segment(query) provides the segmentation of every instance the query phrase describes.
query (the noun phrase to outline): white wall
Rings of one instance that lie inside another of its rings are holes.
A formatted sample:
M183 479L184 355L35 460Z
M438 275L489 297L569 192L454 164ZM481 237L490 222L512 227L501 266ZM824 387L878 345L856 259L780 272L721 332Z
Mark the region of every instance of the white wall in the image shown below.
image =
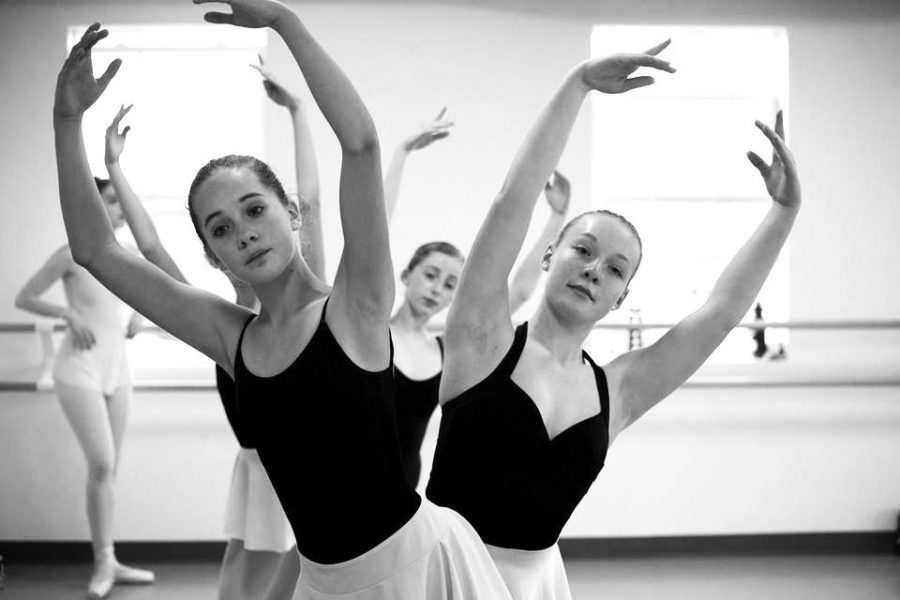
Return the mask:
M411 159L392 236L398 264L421 242L441 237L467 247L527 127L566 70L587 55L590 29L595 22L702 23L786 25L789 33L791 67L790 136L801 170L805 204L791 241L791 306L794 319L898 318L900 243L895 233L900 222L900 168L900 66L900 7L893 1L853 2L707 2L700 0L595 3L575 0L553 4L556 15L539 2L427 4L331 3L294 5L359 88L379 126L385 162L402 135L446 105L457 126L448 140ZM891 526L890 509L898 506L898 387L760 390L683 390L615 444L606 469L568 530L571 535L637 535L886 529ZM3 183L0 255L0 321L32 320L12 307L15 292L64 238L56 194L51 117L53 84L64 55L66 26L98 19L110 23L197 22L202 10L191 5L109 1L97 4L4 3L0 8L0 179ZM119 532L131 539L215 539L234 448L213 394L138 393L120 486ZM0 394L0 539L74 539L87 535L81 511L81 458L50 394ZM896 335L794 333L790 358L827 371L835 362L878 363L895 374L900 364ZM340 244L335 204L338 151L322 119L316 117L313 128L321 164L329 263L334 269ZM587 207L590 114L583 112L561 165L574 181L576 210ZM288 181L292 178L289 124L274 106L267 115L267 157ZM270 66L293 82L300 80L281 41L271 41ZM14 344L0 341L0 359L37 355L34 344ZM635 50L653 41L636 40Z

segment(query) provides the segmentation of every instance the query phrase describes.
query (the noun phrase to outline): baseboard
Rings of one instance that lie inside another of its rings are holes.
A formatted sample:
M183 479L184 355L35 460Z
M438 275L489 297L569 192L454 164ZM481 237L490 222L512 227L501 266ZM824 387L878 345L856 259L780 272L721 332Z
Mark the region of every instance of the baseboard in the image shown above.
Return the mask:
M768 534L698 536L615 538L562 538L559 543L564 558L575 559L657 556L766 555L785 555L794 554L813 555L846 554L893 554L895 550L895 533L890 531L861 532Z
M584 559L633 557L740 555L766 555L893 554L895 550L895 532L889 531L867 532L813 533L659 537L617 538L563 538L559 543L563 556L567 559ZM116 553L123 561L180 562L221 560L225 549L225 541L121 541L116 543ZM6 564L23 563L88 562L92 559L92 549L87 541L0 541L0 554Z
M119 541L115 543L116 557L125 562L135 562L142 561L163 562L220 561L224 554L226 541ZM90 543L86 541L0 541L0 554L5 564L24 563L58 563L89 562L93 560L93 551Z

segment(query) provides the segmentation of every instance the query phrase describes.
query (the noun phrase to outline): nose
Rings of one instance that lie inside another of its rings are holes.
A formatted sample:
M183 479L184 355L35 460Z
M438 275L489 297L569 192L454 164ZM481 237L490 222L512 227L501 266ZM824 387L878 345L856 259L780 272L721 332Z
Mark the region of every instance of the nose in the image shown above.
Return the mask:
M238 241L238 245L240 249L246 248L249 244L258 240L258 233L253 230L249 228L244 228L239 232Z
M598 265L594 263L586 265L582 271L582 278L594 284L599 284L599 272Z

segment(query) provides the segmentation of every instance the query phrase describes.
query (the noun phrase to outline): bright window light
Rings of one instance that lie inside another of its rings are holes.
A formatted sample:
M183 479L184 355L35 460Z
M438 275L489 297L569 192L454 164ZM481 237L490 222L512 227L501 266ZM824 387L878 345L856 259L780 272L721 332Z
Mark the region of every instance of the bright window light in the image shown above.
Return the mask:
M208 160L230 153L264 157L263 120L265 97L259 74L247 65L258 62L257 55L267 46L266 32L209 25L111 25L107 26L110 34L93 49L94 75L99 76L113 59L121 57L123 64L105 93L85 116L83 132L90 165L95 175L108 178L103 158L105 131L121 105L135 104L122 123L132 126L121 161L126 177L147 208L168 251L192 284L233 300L233 290L223 275L207 263L186 209L187 191L196 173ZM138 379L202 375L211 379L210 360L172 338L144 334L129 344L130 360ZM69 27L68 49L77 42L87 25Z
M776 111L781 107L788 121L788 43L785 29L764 27L721 27L621 26L595 26L591 37L592 57L645 50L670 37L671 45L660 55L677 67L677 74L653 73L656 84L618 96L594 94L592 102L592 207L618 211L636 226L643 240L644 258L623 309L607 318L612 322L626 322L639 311L642 322L674 323L697 309L706 299L721 272L772 205L758 172L744 154L752 149L769 161L772 147L754 125L756 118L773 125ZM759 298L765 320L786 320L789 315L788 259L785 247ZM754 346L750 331L742 329L735 331L711 358L712 363L752 363ZM627 349L628 334L607 332L595 336L594 347L613 355ZM774 347L787 342L787 332L768 330L767 343ZM661 337L663 330L648 330L642 335L644 346Z

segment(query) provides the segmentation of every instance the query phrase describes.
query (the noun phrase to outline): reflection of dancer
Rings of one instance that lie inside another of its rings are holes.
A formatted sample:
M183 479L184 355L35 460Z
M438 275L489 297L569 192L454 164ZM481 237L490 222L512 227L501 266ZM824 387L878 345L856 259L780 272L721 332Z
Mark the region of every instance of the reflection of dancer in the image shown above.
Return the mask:
M272 0L230 0L231 14L207 13L207 21L250 27L272 27L287 43L342 148L340 203L345 245L331 290L314 275L296 249L293 230L299 227L299 214L288 202L278 180L266 165L251 157L230 156L213 160L199 171L188 196L191 216L209 257L252 286L261 303L259 315L170 277L160 270L123 252L112 236L96 193L85 184L87 167L80 129L81 115L95 102L118 68L117 60L95 81L89 51L107 32L91 25L64 64L58 80L54 115L61 204L74 256L121 297L173 334L206 354L235 377L240 427L246 425L295 533L303 567L294 597L390 598L509 597L493 562L469 524L454 512L420 500L404 477L394 421L389 324L393 288L377 136L368 112L348 80L291 10Z
M652 345L622 355L600 369L581 348L596 321L621 305L641 258L641 242L634 228L622 217L604 210L587 213L570 221L544 255L542 265L548 274L545 291L531 321L514 330L506 301L505 279L522 241L539 188L561 154L581 104L591 89L614 94L652 83L649 77L628 78L640 66L673 71L668 63L656 57L667 41L644 54L620 55L587 61L568 75L530 131L474 243L447 318L445 368L441 386L442 422L428 493L429 499L457 510L470 521L490 548L514 598L570 598L570 592L556 542L561 530L603 466L609 442L694 373L750 308L791 228L799 207L800 193L792 155L784 145L780 113L774 131L757 122L775 150L771 167L753 154L750 161L760 170L774 203L758 229L722 273L707 302Z
M268 599L291 598L301 569L293 535L287 519L260 461L250 435L241 428L238 418L233 379L217 364L216 369L217 388L228 420L241 448L235 460L225 518L225 531L228 541L220 575L218 596L221 600L251 598ZM309 252L304 255L317 276L323 276L323 254L319 221L318 177L314 151L303 105L299 98L285 89L262 64L254 67L263 75L265 88L271 100L289 109L295 134L295 160L300 200L306 207L303 231L309 236ZM125 177L119 162L130 126L119 132L120 121L131 106L120 110L107 131L107 162L113 184L119 192L123 210L144 256L178 280L186 283L186 279L163 245L149 216ZM251 287L225 272L235 290L237 304L258 311L258 301Z
M112 531L114 504L113 486L124 436L132 389L125 340L137 334L141 319L135 312L126 326L122 322L123 304L87 271L75 263L67 245L54 253L17 295L15 306L38 315L64 319L69 327L57 354L53 374L54 384L65 416L74 431L88 464L87 511L94 554L94 572L88 587L89 597L104 597L115 583L151 583L155 579L152 572L123 566L115 558ZM104 217L117 229L124 224L119 200L109 181L95 178L96 187L106 209ZM59 279L63 284L67 306L60 306L42 299L43 293Z
M426 332L426 327L431 318L448 306L452 299L464 258L454 245L440 240L424 244L417 248L400 277L404 286L404 302L391 319L391 332L394 345L394 376L397 412L397 425L406 474L411 484L417 486L421 471L421 448L429 420L437 405L443 356L443 341ZM544 230L517 270L510 284L510 310L513 314L530 297L540 278L539 258L544 248L552 241L562 227L570 197L569 181L558 172L545 186L545 195L551 210ZM393 215L407 158L412 151L427 148L433 141L447 137L451 123L442 119L446 110L442 109L436 118L402 141L396 150L385 178L385 200L389 221Z

